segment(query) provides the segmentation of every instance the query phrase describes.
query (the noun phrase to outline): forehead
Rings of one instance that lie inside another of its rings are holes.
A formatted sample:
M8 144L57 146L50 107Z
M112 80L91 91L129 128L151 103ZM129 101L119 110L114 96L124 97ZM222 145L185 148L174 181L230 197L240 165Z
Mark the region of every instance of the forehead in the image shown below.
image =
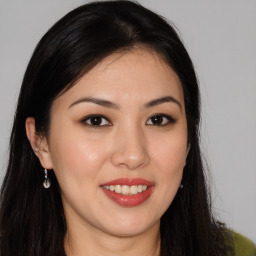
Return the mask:
M153 98L169 95L175 97L183 103L183 90L179 79L177 75L173 70L166 62L163 57L154 51L149 49L133 49L127 52L120 52L112 54L103 60L87 73L70 89L62 95L56 100L65 101L74 100L82 96L94 97L94 96L107 98L112 101L120 102L143 101L147 101Z

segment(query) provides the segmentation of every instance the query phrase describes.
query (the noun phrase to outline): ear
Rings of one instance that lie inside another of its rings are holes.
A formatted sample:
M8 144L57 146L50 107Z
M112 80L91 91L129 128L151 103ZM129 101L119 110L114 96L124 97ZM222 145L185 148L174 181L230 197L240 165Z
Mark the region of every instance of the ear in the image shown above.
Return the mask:
M41 164L44 169L53 169L53 167L50 153L48 143L46 137L41 135L36 132L35 123L35 119L32 117L28 117L26 120L25 124L26 132L27 137L36 156L38 157Z

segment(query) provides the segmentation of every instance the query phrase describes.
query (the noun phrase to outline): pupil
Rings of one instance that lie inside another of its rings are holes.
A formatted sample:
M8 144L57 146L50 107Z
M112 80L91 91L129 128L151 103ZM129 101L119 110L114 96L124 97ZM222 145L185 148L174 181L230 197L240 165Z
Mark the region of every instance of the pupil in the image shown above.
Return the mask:
M153 124L158 125L162 124L163 120L163 117L161 116L155 116L151 118L153 119L152 120Z
M102 122L102 118L100 117L92 117L91 120L91 124L94 125L100 125Z

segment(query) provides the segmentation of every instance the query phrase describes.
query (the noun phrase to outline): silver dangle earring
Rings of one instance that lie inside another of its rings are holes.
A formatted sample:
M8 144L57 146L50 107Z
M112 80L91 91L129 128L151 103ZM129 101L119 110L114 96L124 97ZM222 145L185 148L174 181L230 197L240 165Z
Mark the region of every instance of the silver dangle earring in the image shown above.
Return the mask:
M48 189L51 185L51 182L49 178L48 179L48 174L47 169L44 170L45 176L45 180L44 178L43 184L44 188Z
M180 184L180 187L178 188L183 189L183 184Z

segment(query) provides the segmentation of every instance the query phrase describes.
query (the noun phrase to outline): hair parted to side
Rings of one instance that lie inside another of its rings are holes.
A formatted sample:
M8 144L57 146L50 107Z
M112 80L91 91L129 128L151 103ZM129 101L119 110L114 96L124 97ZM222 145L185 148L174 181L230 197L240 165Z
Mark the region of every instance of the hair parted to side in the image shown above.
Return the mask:
M44 170L32 149L26 136L25 127L25 121L27 117L35 117L37 134L47 137L51 119L51 107L54 100L62 93L68 90L85 74L106 57L116 52L128 51L137 46L152 50L160 55L177 74L182 84L184 94L186 114L188 126L188 142L190 150L183 176L183 182L184 188L178 192L173 202L161 219L161 256L195 255L200 256L227 255L227 249L224 243L224 228L216 222L212 214L209 197L206 186L199 144L200 98L197 80L193 65L187 52L174 29L163 18L133 1L103 1L86 4L70 12L55 24L43 37L38 44L28 65L23 81L20 93L10 141L9 163L1 191L0 228L0 255L9 256L25 256L65 255L63 242L66 228L59 186L53 171L49 173L52 184L48 190L43 188Z

